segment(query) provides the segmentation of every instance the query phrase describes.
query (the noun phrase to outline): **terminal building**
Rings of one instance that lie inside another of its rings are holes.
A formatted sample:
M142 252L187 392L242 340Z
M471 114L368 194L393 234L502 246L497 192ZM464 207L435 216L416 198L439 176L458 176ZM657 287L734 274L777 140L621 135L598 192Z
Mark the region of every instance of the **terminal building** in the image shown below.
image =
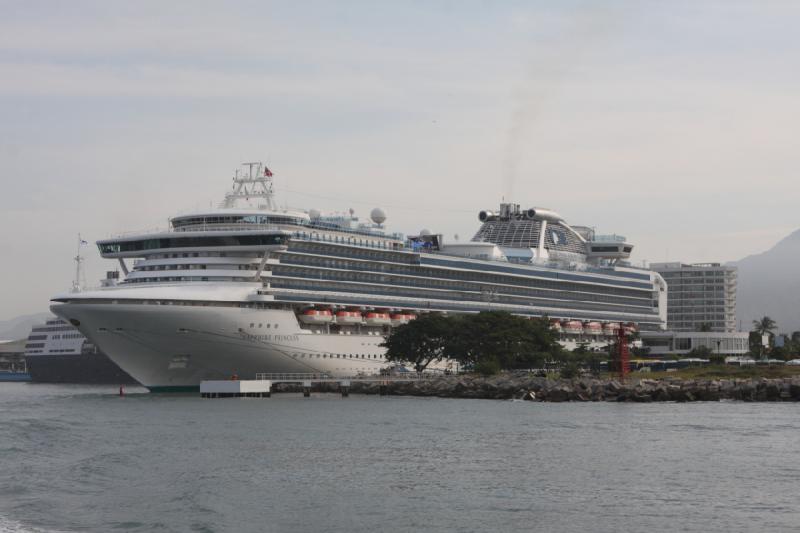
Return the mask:
M650 268L660 274L667 283L667 331L655 332L642 332L642 345L649 349L649 357L674 356L686 356L701 348L706 348L710 353L728 356L741 356L749 353L749 333L736 330L736 309L737 271L736 267L712 263L688 264L678 262L652 263Z
M648 349L648 357L679 356L690 356L696 349L707 348L709 354L715 354L727 356L743 356L749 353L749 332L687 332L665 331L661 332L649 331L641 331L642 346Z

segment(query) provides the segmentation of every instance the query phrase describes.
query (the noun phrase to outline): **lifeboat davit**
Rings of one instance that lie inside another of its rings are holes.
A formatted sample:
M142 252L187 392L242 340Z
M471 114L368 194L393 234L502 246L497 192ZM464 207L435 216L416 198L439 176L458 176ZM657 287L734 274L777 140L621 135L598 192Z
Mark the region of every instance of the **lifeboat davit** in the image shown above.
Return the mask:
M604 335L609 336L615 336L620 327L618 323L612 322L606 323L603 327L603 331Z
M603 335L603 325L599 322L587 322L584 326L584 332L589 335Z
M354 325L362 323L362 317L360 312L354 311L336 311L336 320L337 324L344 325Z
M367 325L374 326L382 326L391 324L391 319L389 313L372 312L368 312L365 317L365 321Z
M566 321L563 325L563 329L565 333L570 334L583 334L583 325L581 321L573 320L569 320L571 321Z
M323 324L333 322L333 316L330 310L324 309L320 310L314 309L308 309L302 312L299 317L300 321L306 324Z
M633 323L628 323L623 326L626 333L626 334L630 335L635 333L637 332L637 328L635 324Z

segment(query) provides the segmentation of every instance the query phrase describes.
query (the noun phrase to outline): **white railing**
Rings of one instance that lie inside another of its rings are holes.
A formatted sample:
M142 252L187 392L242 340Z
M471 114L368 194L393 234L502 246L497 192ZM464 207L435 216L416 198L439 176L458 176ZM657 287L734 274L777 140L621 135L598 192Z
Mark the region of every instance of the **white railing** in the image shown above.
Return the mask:
M376 374L360 374L345 376L334 376L324 373L256 373L256 380L267 380L277 382L302 382L306 381L323 382L356 381L418 381L426 379L430 379L442 375L442 373L424 372L425 373L409 372L404 373Z
M324 379L331 379L331 375L324 373L256 373L256 380L287 381L295 380L300 381L310 381Z

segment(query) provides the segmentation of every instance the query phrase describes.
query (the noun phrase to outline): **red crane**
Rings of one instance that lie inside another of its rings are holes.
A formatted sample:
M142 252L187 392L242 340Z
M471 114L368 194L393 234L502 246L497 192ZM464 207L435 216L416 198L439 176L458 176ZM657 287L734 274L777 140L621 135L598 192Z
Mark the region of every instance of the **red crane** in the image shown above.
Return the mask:
M625 326L621 324L617 334L617 360L620 379L624 380L626 377L630 370L630 355L628 347L628 343L627 332Z

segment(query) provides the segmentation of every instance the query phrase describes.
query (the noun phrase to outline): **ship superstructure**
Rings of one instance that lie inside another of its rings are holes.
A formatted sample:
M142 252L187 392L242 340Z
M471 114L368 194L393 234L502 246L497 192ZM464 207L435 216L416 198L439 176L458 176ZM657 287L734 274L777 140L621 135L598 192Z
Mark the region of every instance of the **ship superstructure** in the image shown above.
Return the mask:
M658 274L624 265L633 247L620 237L598 238L590 228L571 227L555 212L542 208L521 209L517 204L502 204L498 213L480 212L481 227L471 242L445 243L441 235L426 233L409 237L384 231L385 213L376 208L366 223L352 213L334 214L278 208L273 200L271 171L260 163L249 163L245 172L235 175L233 188L219 208L175 216L167 230L98 241L101 256L117 260L124 275L122 281L109 280L102 289L58 295L51 309L77 327L131 375L155 391L197 386L200 380L266 372L322 372L337 376L376 372L386 365L381 344L387 332L425 312L470 313L498 309L530 317L549 316L567 346L586 341L600 347L621 327L662 328L665 320L666 286Z

